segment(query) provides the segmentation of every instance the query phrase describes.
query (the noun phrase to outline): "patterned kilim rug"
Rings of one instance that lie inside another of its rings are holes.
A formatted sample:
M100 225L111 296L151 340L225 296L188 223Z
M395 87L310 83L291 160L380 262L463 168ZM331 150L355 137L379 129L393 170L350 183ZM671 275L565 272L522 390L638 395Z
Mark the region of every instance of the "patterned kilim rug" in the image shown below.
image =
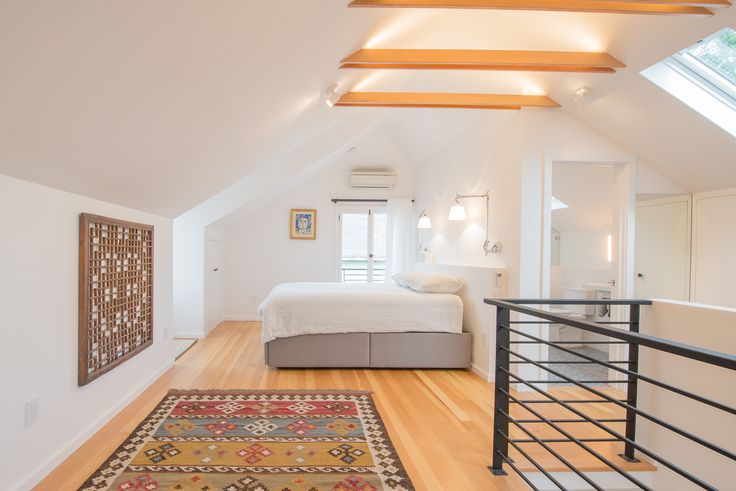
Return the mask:
M389 438L369 392L347 391L171 391L146 419L80 489L127 491L135 490L262 491L374 491L381 490L410 491L414 488Z

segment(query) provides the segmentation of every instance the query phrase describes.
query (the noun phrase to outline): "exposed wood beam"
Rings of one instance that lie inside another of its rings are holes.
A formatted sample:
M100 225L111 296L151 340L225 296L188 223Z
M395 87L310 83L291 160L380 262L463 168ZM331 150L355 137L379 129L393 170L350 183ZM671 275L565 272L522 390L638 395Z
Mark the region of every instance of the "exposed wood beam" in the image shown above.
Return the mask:
M731 5L728 0L696 1L677 1L653 0L649 1L623 0L614 1L604 0L353 0L348 7L406 8L482 9L515 10L558 11L604 13L635 14L666 14L689 15L714 15L707 7L719 7Z
M612 73L616 69L626 66L608 53L524 51L456 50L370 49L361 49L341 61L341 68L368 69L420 69L443 70L496 70Z
M544 107L551 108L560 107L558 103L546 96L487 94L441 93L391 92L348 92L341 97L334 106L380 107L409 108L456 108L479 109L496 109L517 110L523 107Z

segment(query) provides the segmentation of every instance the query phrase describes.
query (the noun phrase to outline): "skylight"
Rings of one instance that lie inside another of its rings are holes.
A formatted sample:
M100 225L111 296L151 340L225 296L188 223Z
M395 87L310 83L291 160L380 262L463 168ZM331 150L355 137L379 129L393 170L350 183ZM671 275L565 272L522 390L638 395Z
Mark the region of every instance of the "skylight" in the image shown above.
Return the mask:
M680 51L669 58L643 71L642 75L661 87L736 137L736 30L729 28L725 28L691 46Z

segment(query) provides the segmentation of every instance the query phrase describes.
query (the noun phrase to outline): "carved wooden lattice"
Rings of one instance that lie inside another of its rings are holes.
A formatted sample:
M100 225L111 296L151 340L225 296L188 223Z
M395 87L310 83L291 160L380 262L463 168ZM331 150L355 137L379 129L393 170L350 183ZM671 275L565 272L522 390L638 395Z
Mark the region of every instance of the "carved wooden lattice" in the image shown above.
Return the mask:
M138 353L153 343L153 227L89 214L80 214L80 258L79 313L79 385L85 385Z

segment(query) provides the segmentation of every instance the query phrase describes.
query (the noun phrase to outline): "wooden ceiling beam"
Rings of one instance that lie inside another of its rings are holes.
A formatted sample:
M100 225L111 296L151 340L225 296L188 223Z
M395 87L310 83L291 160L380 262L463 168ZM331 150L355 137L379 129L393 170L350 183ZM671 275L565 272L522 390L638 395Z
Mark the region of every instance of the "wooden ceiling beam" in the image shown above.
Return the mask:
M601 13L671 15L714 15L707 7L722 7L730 5L729 0L703 0L699 1L659 0L545 0L352 0L348 7L399 8L433 8L456 9L484 9L582 12Z
M626 66L608 53L534 51L466 50L423 50L401 49L361 49L341 61L341 68L366 69L418 69L441 70L490 70L578 72L611 73Z
M350 107L382 107L405 108L452 108L475 109L518 110L524 107L538 107L555 108L561 106L547 96L488 94L393 92L349 92L340 97L335 106Z

